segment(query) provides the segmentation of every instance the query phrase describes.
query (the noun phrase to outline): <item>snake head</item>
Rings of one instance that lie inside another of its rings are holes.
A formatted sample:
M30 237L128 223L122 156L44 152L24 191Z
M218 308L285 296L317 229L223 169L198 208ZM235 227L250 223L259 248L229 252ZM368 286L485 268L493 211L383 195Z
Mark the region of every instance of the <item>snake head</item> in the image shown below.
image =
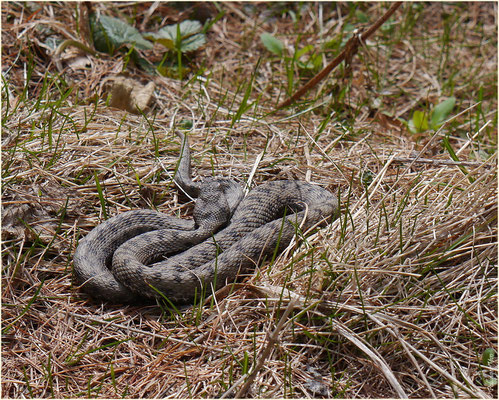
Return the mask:
M196 226L201 229L215 232L224 226L228 224L231 216L231 212L228 200L224 191L223 184L214 180L201 184L199 195L194 208L193 216Z

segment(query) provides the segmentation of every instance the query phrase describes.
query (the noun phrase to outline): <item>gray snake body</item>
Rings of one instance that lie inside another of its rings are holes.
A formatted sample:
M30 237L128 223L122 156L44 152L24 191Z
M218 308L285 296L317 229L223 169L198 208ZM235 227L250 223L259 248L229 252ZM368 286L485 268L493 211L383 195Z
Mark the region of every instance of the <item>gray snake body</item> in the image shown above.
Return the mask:
M190 156L186 138L179 134L183 141L183 148L175 180L179 187L197 199L194 211L194 220L184 220L162 214L152 210L129 211L113 217L94 228L79 244L74 255L74 275L81 288L93 297L114 303L133 302L141 298L159 297L160 293L176 303L190 302L210 285L217 289L234 280L238 273L248 271L264 258L280 251L288 245L299 229L303 231L331 217L339 209L336 197L323 188L299 181L274 181L263 184L254 189L243 199L242 190L236 182L228 179L208 179L200 184L191 181Z

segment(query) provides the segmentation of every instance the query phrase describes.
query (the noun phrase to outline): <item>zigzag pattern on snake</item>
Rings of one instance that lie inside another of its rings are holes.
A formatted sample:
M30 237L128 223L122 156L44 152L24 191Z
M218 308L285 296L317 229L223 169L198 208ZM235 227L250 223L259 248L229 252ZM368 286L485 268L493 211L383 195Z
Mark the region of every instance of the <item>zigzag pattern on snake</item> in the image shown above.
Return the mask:
M158 297L160 292L174 303L188 303L205 288L212 286L215 290L233 281L239 273L248 271L266 257L283 250L295 236L298 229L304 231L331 218L338 211L338 202L335 196L323 188L305 182L288 180L268 182L255 188L244 199L242 188L233 180L221 178L206 179L201 183L194 183L191 178L190 155L187 138L179 132L182 143L179 165L175 177L176 184L189 195L197 198L192 220L179 219L151 210L135 210L116 215L94 228L85 238L81 239L74 255L74 276L81 289L95 298L113 303L132 303L140 299Z

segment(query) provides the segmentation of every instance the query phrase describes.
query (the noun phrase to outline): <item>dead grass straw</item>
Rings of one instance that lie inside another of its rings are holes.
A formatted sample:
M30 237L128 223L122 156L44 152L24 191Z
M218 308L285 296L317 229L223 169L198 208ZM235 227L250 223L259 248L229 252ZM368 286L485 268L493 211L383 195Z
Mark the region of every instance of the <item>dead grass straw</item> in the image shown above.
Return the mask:
M318 102L286 114L265 117L285 92L286 71L282 60L270 58L258 41L259 33L274 26L291 48L297 31L311 31L336 37L355 14L351 4L304 4L298 23L282 15L265 21L265 13L278 5L222 5L228 14L214 27L205 54L208 74L188 84L164 77L153 77L157 87L153 109L144 117L105 107L105 78L122 67L120 58L92 58L93 68L64 71L78 85L65 102L58 104L60 80L51 74L43 91L43 78L55 68L44 56L44 39L36 26L49 26L66 39L72 38L69 28L76 25L73 7L63 2L46 4L32 15L18 3L2 3L2 52L4 63L11 63L2 94L2 341L2 397L198 398L203 397L328 397L494 398L498 388L485 382L496 376L496 361L482 362L485 349L497 349L497 92L491 89L497 79L495 3L451 4L404 4L394 23L406 36L369 42L346 85L337 86L338 75L317 89ZM70 284L72 255L79 239L105 218L130 209L151 208L189 219L193 204L179 195L171 182L180 144L173 131L183 119L192 121L191 140L195 177L221 175L254 185L275 179L306 179L339 194L342 206L339 218L325 228L311 232L271 263L267 262L197 306L177 310L151 305L109 307L91 301ZM432 106L449 94L449 73L454 77L453 95L460 99L459 113L436 131L412 135L397 118L410 119L413 110ZM250 77L254 77L251 98L255 105L235 120ZM468 33L461 40L443 41L450 19ZM30 83L24 85L27 44L35 60ZM365 14L380 15L382 4L356 5ZM302 38L303 44L319 42L319 33ZM458 160L441 147L448 140ZM349 87L348 94L336 102L341 87ZM112 6L94 4L103 12L112 12ZM260 71L253 70L263 53ZM132 12L122 4L120 12Z

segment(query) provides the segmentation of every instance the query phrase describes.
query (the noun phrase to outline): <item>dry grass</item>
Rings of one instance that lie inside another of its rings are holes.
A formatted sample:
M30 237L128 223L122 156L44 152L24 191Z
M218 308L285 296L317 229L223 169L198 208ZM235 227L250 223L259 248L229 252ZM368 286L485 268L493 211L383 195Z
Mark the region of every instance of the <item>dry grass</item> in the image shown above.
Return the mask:
M306 5L296 23L276 5L221 4L227 14L211 29L206 47L195 59L206 68L204 81L181 82L132 69L137 79L154 79L157 86L155 103L146 118L106 107L104 82L122 67L119 56L90 57L92 69L67 69L60 80L45 47L47 37L77 37L74 3L45 3L40 11L29 10L16 3L2 3L2 52L4 77L2 119L2 398L36 397L324 397L497 397L497 385L486 386L483 379L496 376L496 360L489 366L481 362L484 349L497 347L497 4L404 4L394 17L393 32L376 35L352 62L352 77L343 77L340 68L309 96L316 102L268 115L285 96L288 83L284 61L268 54L258 39L262 31L272 31L291 48L301 31L300 47L310 43L318 49L321 37L336 38L348 24L359 25L351 5ZM196 176L229 175L243 183L252 175L252 184L277 179L307 179L340 194L342 207L341 217L236 284L222 290L205 304L176 311L157 306L104 306L92 302L71 286L71 261L76 242L104 218L130 209L153 207L167 213L189 218L191 205L179 202L172 180L180 145L172 130L185 118L193 122L190 139ZM397 118L409 119L414 110L430 109L451 94L458 99L453 119L434 132L411 134ZM385 10L386 5L366 2L357 8L373 19ZM249 86L254 106L235 118ZM57 102L67 89L64 79L73 81L74 90L63 102ZM134 16L134 7L121 3L120 12ZM460 161L455 163L444 143L445 137ZM106 207L102 208L95 177L102 187ZM101 12L112 13L112 4L104 4ZM302 72L296 89L310 76ZM33 56L31 81L25 82Z

